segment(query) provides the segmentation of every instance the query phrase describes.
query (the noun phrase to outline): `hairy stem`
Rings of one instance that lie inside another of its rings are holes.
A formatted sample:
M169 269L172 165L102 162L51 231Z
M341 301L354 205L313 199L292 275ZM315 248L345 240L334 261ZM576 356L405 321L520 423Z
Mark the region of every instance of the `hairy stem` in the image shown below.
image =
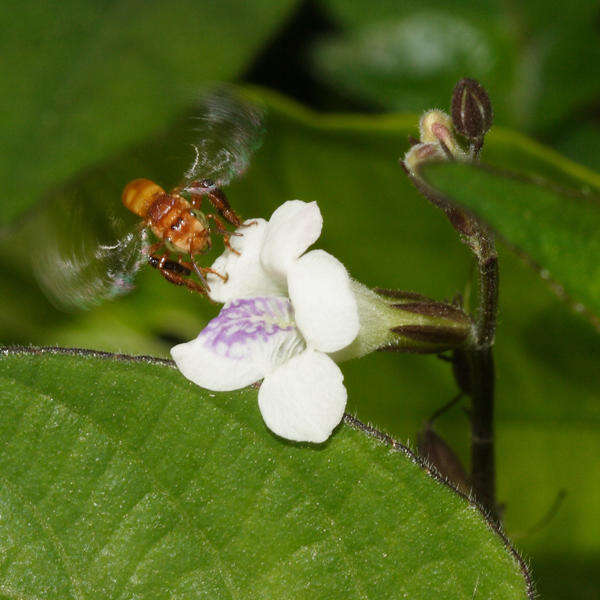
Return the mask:
M483 243L485 247L484 252L477 252L479 288L479 303L476 326L476 344L480 347L490 347L494 340L498 302L498 261L492 234L486 231L485 235ZM482 243L477 245L481 247Z
M472 402L471 411L471 480L475 496L494 520L498 521L495 490L494 415L494 390L495 378L492 348L495 333L498 302L498 263L492 234L483 230L479 236L481 243L477 245L481 251L476 253L479 269L479 304L476 323L475 342L465 353L470 376L469 394Z

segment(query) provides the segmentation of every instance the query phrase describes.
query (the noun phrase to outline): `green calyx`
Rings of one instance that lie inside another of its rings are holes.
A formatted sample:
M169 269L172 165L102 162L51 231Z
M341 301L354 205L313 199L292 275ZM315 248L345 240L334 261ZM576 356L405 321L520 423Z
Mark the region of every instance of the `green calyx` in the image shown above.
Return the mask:
M438 302L415 293L380 289L373 291L357 281L352 281L352 288L357 301L360 323L359 333L351 344L331 356L338 362L359 357L376 350L421 353L437 353L452 349L463 347L469 343L472 333L472 322L468 315L458 307L452 304Z

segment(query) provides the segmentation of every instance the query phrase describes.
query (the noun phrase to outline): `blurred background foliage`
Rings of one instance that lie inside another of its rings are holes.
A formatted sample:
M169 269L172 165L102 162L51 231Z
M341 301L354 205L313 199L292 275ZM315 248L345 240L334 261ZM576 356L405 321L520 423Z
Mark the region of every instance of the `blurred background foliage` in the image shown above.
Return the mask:
M4 344L63 345L166 356L172 343L193 337L218 307L166 282L149 268L140 273L135 292L90 311L67 313L57 310L40 291L31 268L32 247L45 244L38 223L58 219L65 196L79 198L102 227L102 213L118 202L123 184L136 177L150 177L167 187L177 183L187 165L193 104L199 90L217 80L248 84L267 109L265 140L245 177L227 189L233 205L245 216L268 216L284 199L318 200L326 223L319 245L339 256L355 278L369 285L414 290L442 300L466 292L471 276L471 258L443 216L414 191L396 162L416 132L417 113L432 106L446 108L454 82L464 76L479 78L489 90L498 117L484 149L483 160L583 190L597 187L598 177L515 131L525 133L584 165L600 168L600 11L596 1L576 0L568 3L494 2L291 0L144 2L64 2L59 5L10 0L0 7L4 23L0 71L5 91L1 100L3 210L0 214L0 341ZM557 298L535 272L501 244L501 306L496 348L498 381L497 410L498 493L508 533L531 563L542 598L600 598L600 484L596 459L600 451L598 368L600 346L596 329ZM435 357L376 354L343 366L350 397L349 411L411 445L424 420L456 392L449 366ZM437 430L468 461L468 425L463 411L455 408L436 423ZM567 497L542 530L530 531L564 488Z

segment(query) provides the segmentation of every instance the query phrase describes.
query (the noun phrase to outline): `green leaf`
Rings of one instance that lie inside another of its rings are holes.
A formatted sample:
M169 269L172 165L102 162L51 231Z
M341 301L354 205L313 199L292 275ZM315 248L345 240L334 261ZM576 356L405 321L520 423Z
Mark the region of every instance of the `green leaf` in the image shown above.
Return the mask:
M503 93L509 73L507 61L497 59L508 53L507 41L502 33L490 29L489 22L477 22L462 15L460 11L421 9L414 12L402 12L380 21L371 20L343 34L324 38L315 45L312 54L314 66L324 83L336 86L380 108L402 111L412 111L437 106L449 101L451 91L456 83L465 73L493 86L495 112L502 120L511 109L502 102L508 97Z
M155 0L143 3L130 0L114 3L70 0L54 4L26 0L22 2L6 1L0 8L0 19L5 25L0 46L3 59L0 68L0 78L6 91L1 97L0 128L4 135L0 181L5 197L10 198L0 216L0 226L7 224L38 200L42 194L80 169L87 167L163 129L165 122L188 106L206 82L232 79L245 68L267 38L289 13L297 1L243 0L186 0L171 5Z
M600 124L593 121L584 121L574 129L571 129L562 136L558 143L559 150L571 158L596 170L600 170Z
M560 294L566 294L589 308L597 325L600 314L600 238L597 234L600 229L600 196L596 193L583 193L535 179L520 176L515 173L478 165L452 163L426 165L422 175L428 183L452 200L472 210L501 234L504 239L526 253L544 279L557 280Z
M326 82L380 107L398 110L422 110L447 105L452 87L463 76L479 78L490 91L498 122L529 131L546 132L561 120L572 118L573 113L593 103L600 92L600 83L593 70L600 57L596 27L597 3L593 0L579 2L560 12L560 19L541 1L507 4L486 1L406 0L401 5L391 0L384 0L376 3L365 1L319 0L341 31L316 43L313 54L316 70Z
M10 597L79 598L383 598L473 598L473 594L507 599L532 597L523 562L469 501L430 477L409 451L350 419L325 446L293 445L268 433L257 409L256 390L215 394L194 387L169 365L156 360L71 353L6 353L0 364L0 394L3 416L0 428L0 490L2 554L0 592Z

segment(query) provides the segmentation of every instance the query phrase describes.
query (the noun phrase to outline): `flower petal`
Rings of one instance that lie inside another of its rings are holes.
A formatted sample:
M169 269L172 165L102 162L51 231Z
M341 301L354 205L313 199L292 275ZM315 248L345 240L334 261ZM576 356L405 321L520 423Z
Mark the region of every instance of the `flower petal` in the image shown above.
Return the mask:
M305 347L304 341L295 327L292 308L287 298L275 297L240 299L225 305L218 316L209 322L195 340L175 346L170 351L177 366L184 376L200 386L215 391L227 391L242 388L261 379L295 354L302 352Z
M270 218L260 257L263 266L273 274L281 278L285 279L289 265L306 251L305 250L317 240L321 232L323 220L320 211L316 202L306 203L299 200L292 200L284 203L274 212Z
M343 264L330 254L322 250L313 250L300 258L291 265L288 274L288 284L289 296L293 306L297 325L309 345L324 352L334 352L350 344L359 332L359 320L357 303L351 288L351 280Z
M263 219L254 219L245 221L245 226L239 228L235 231L241 236L233 235L230 240L230 246L240 254L227 249L216 259L211 268L228 278L224 282L219 276L208 273L207 282L210 288L209 297L214 301L224 303L239 298L248 298L262 296L281 295L286 293L285 282L279 283L263 269L259 259L260 252L267 229L267 222Z
M258 402L265 424L277 435L291 440L320 443L326 440L342 418L347 398L346 390L343 384L343 376L338 366L326 355L318 351L309 349L293 357L265 378L259 391Z

